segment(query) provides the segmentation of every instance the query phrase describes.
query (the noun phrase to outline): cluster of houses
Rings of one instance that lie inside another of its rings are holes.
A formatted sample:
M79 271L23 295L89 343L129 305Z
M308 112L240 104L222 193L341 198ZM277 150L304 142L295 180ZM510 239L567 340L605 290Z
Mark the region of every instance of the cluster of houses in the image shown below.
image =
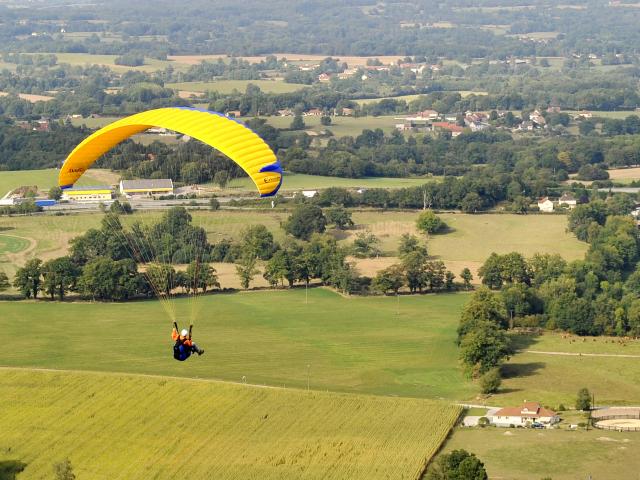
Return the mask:
M512 428L524 427L525 428L535 427L540 428L549 428L561 421L557 413L549 409L545 408L536 402L529 402L525 401L521 406L490 409L484 417L489 421L489 424L497 427ZM471 416L464 419L463 424L466 426L473 426L478 425L478 420L483 417Z
M547 213L552 213L554 209L559 207L564 208L572 209L576 207L577 203L576 198L572 194L568 193L564 193L559 199L553 200L546 196L538 199L537 205L540 212Z
M460 135L466 127L473 131L480 131L489 128L488 117L488 113L467 111L462 119L464 123L464 126L458 124L458 116L453 114L441 114L434 110L429 109L402 117L397 117L396 120L401 120L403 123L396 123L395 127L398 131L407 132L426 132L449 131L453 137Z

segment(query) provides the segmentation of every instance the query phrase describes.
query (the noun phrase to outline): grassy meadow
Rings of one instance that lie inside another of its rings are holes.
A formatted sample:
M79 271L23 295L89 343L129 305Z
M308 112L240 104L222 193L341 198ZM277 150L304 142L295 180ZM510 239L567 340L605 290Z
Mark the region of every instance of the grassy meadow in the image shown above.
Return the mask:
M351 136L355 137L362 133L362 129L373 129L380 128L387 134L391 133L395 128L396 121L394 116L382 116L374 117L370 116L362 117L332 117L332 123L329 127L321 125L319 116L305 116L303 118L308 131L314 131L327 130L332 132L335 137ZM265 117L267 123L277 128L289 128L294 117L280 117L273 116L271 117Z
M326 289L315 289L273 290L200 296L197 300L179 298L172 300L169 310L184 324L195 318L195 339L208 352L203 356L181 364L171 359L170 318L156 300L123 303L60 303L44 301L1 302L0 329L12 339L12 348L3 355L2 366L63 369L179 376L240 381L244 378L249 384L307 388L343 392L418 397L500 405L515 405L533 399L555 408L561 403L571 406L579 389L585 385L594 393L598 404L640 404L640 341L628 341L624 347L608 338L575 341L550 333L536 337L516 338L517 352L503 367L503 384L499 393L487 399L477 398L478 387L461 372L455 340L460 311L470 295L464 293L418 296L345 298ZM555 355L533 352L624 354L636 357ZM143 348L133 350L130 339Z
M209 82L190 82L166 83L165 87L183 91L200 92L215 91L223 94L227 94L231 93L235 90L244 92L250 83L258 87L265 93L288 93L309 87L308 85L289 83L279 80L218 80Z
M623 433L599 430L583 431L514 429L478 428L456 428L443 449L443 453L462 448L475 453L484 463L490 478L495 479L524 480L537 480L548 477L554 480L597 479L635 479L634 472L640 471L640 458L637 454L640 440L638 433Z
M312 175L285 172L285 179L281 188L280 192L295 191L305 189L325 189L330 187L353 188L400 188L418 186L425 184L436 179L436 177L408 177L404 178L380 177L358 178L358 179ZM255 186L252 180L248 177L232 179L227 188L233 191L241 190L251 192L255 192Z
M185 324L195 317L195 341L208 351L205 355L180 364L171 357L170 320L157 301L130 302L125 304L103 303L1 302L0 330L17 340L0 362L7 366L89 370L197 377L239 381L245 376L248 383L273 386L306 387L308 380L312 389L347 392L449 399L465 399L475 395L476 387L464 377L458 365L455 335L459 312L469 295L463 294L395 298L387 297L357 297L348 299L324 289L309 289L307 302L304 288L290 291L268 291L200 296L194 307L190 299L175 299L172 306L180 323ZM19 331L29 331L29 336L19 335Z
M21 186L36 185L42 190L47 190L57 184L58 178L58 169L49 169L18 171L0 171L0 198L10 191ZM94 169L81 177L77 184L82 185L94 185L106 182L116 182L119 176L107 171L98 169Z
M0 373L0 422L4 425L0 434L0 459L18 460L27 466L19 479L50 478L55 464L68 457L78 478L132 479L137 478L175 479L183 476L186 467L193 478L329 479L416 478L447 435L459 413L459 407L426 400L347 395L299 390L270 388L170 378L87 373L29 371L2 369Z

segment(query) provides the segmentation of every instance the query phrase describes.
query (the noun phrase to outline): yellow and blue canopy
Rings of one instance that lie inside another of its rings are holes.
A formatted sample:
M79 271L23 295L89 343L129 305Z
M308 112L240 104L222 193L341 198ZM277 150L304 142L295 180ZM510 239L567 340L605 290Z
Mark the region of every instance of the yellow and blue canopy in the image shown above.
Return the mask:
M282 182L282 170L280 164L271 148L258 135L243 124L220 113L185 107L173 107L145 111L119 120L106 126L90 135L75 148L66 159L59 173L59 186L64 189L70 188L95 161L112 148L133 135L155 127L164 128L187 135L209 145L222 153L238 164L252 178L262 198L275 195Z

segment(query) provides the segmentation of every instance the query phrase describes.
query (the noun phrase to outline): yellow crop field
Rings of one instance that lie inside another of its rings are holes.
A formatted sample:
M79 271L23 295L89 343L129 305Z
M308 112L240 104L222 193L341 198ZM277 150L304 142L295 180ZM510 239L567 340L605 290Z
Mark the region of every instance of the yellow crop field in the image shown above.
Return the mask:
M14 460L26 464L20 480L52 478L53 466L68 458L78 479L164 479L187 478L245 479L416 479L443 442L461 412L459 407L429 400L342 394L279 388L273 388L169 377L101 373L0 369L0 462Z

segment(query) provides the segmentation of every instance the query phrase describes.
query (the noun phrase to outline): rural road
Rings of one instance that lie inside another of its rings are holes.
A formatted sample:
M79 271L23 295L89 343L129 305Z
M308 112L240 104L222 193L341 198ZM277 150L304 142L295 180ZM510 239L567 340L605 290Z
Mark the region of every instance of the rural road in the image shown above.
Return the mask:
M546 351L526 350L525 353L539 354L548 355L573 356L603 357L622 358L640 358L640 355L626 354L610 354L588 353L559 352L555 351Z

